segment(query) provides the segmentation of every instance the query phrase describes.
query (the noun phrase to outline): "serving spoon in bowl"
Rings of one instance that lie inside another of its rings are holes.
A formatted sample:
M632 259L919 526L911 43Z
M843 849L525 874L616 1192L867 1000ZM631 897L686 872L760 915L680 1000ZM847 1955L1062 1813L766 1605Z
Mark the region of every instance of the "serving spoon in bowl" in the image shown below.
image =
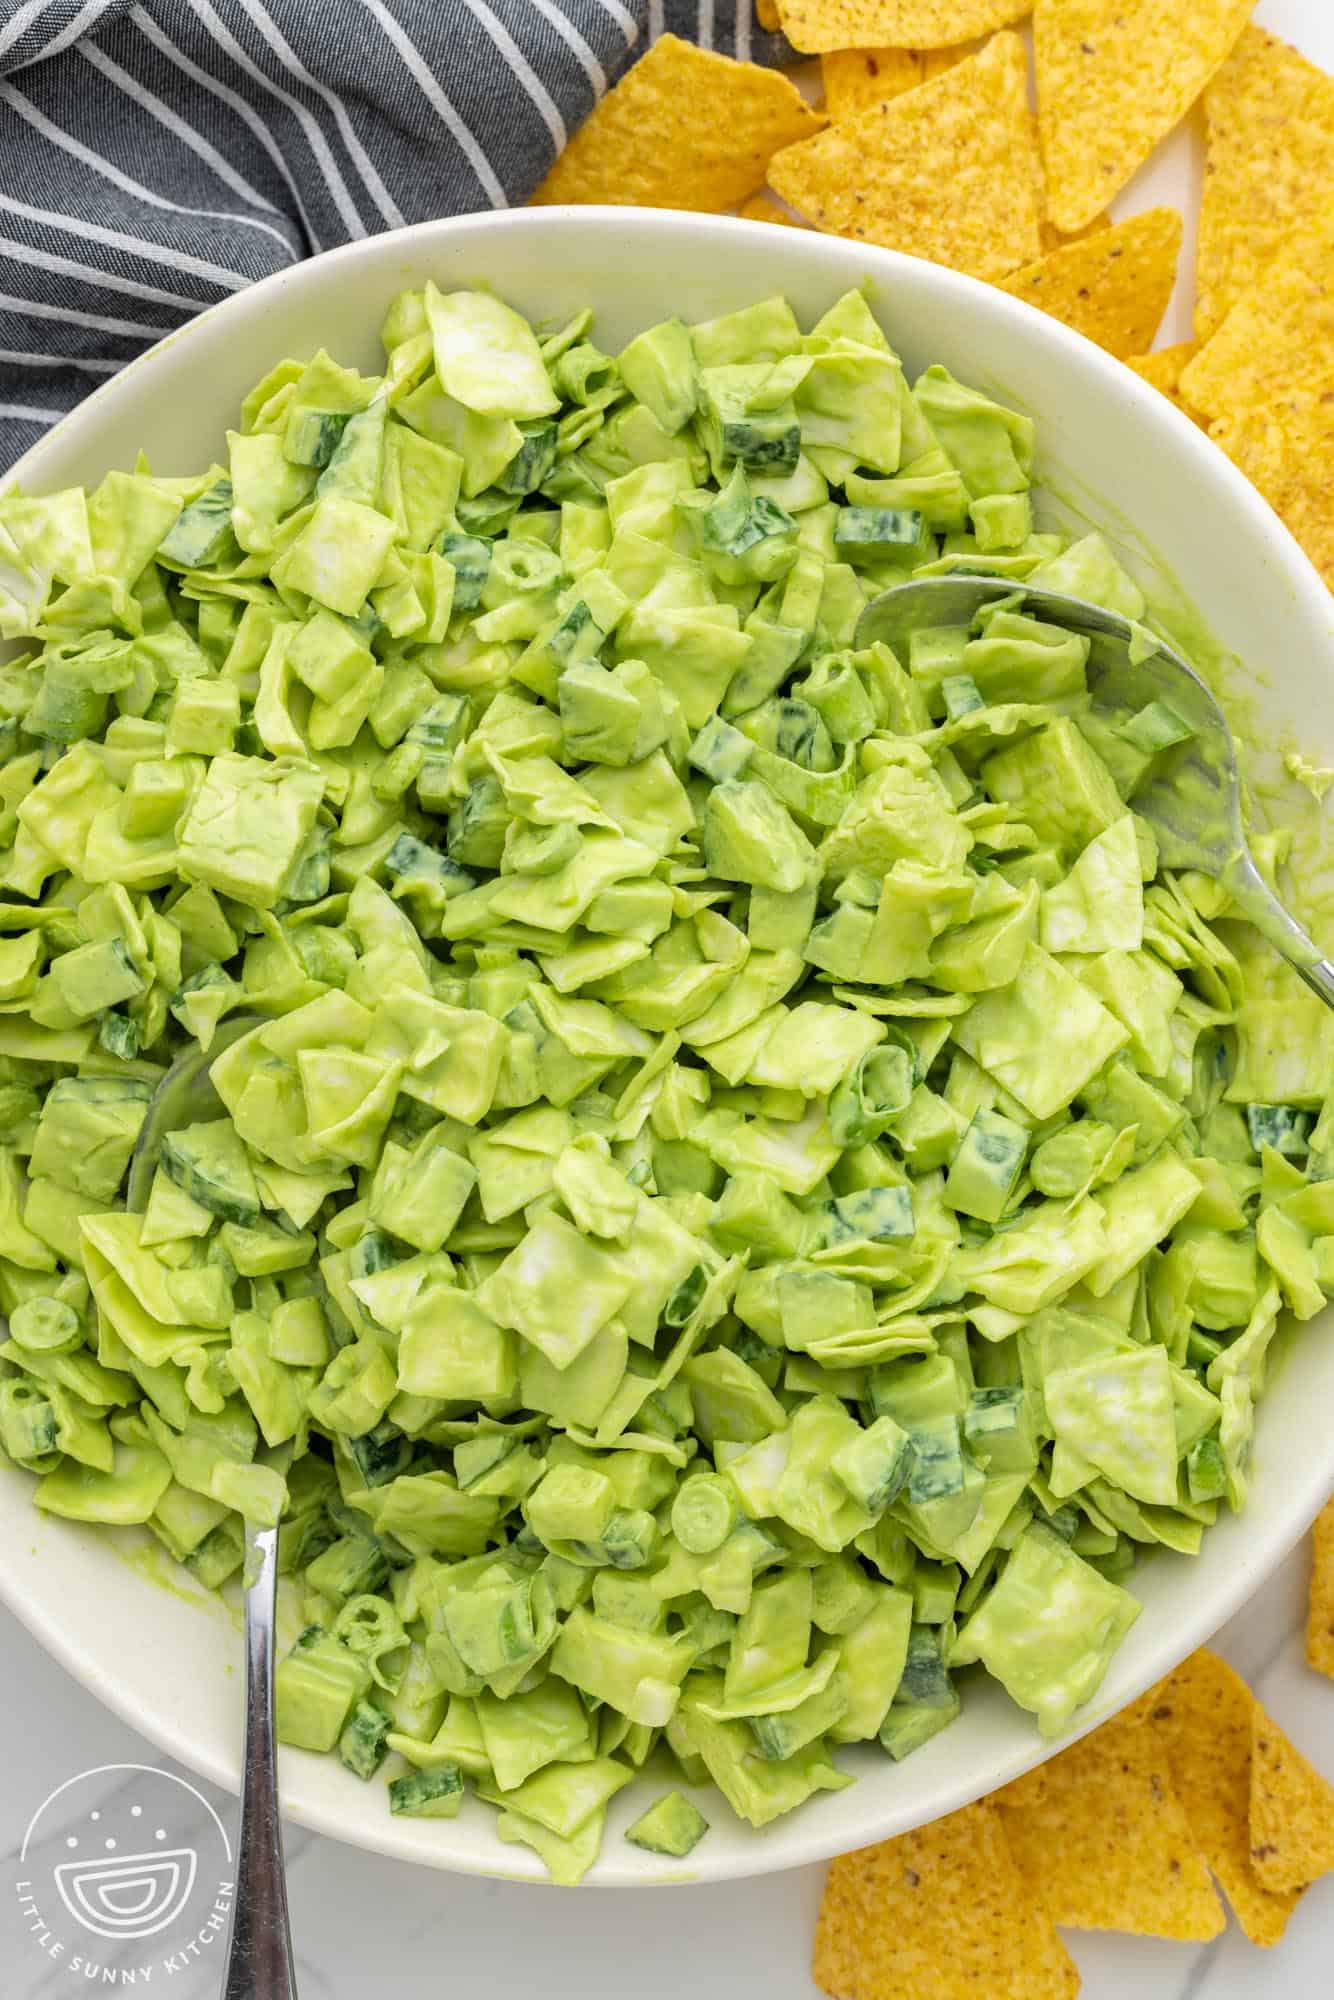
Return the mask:
M881 640L895 647L919 630L966 625L988 604L1022 595L1024 610L1090 640L1086 673L1090 690L1100 704L1136 712L1156 702L1170 708L1192 734L1160 756L1157 768L1133 795L1133 811L1149 824L1157 840L1160 860L1167 869L1200 871L1224 885L1238 914L1254 925L1326 1004L1334 1008L1334 966L1267 884L1249 851L1242 815L1240 779L1235 741L1217 700L1198 674L1165 639L1122 616L1073 596L994 577L956 575L915 579L885 590L867 605L858 622L854 643L861 649Z
M278 1566L278 1529L246 1522L243 1578L246 1652L244 1745L237 1869L222 2000L297 2000L288 1908L279 1801L273 1707L273 1688ZM131 1160L126 1201L131 1212L142 1213L147 1206L165 1135L186 1125L226 1114L209 1075L215 1058L265 1018L244 1014L219 1025L208 1051L193 1047L172 1064L154 1093Z

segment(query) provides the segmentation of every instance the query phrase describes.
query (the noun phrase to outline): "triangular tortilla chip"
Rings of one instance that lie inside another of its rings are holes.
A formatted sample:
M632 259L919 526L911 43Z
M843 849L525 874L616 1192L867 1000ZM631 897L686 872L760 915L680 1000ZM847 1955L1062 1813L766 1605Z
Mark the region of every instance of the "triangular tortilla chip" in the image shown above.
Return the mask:
M1170 1782L1165 1748L1156 1731L1141 1718L1121 1715L1108 1722L1040 1768L1046 1779L1045 1795L1014 1807L1001 1793L1006 1836L1021 1873L1041 1897L1052 1920L1060 1925L1200 1941L1219 1935L1227 1922L1185 1811Z
M761 193L752 197L740 205L737 213L745 219L798 228L807 228L806 224L780 205Z
M1195 329L1202 339L1214 330L1230 309L1298 239L1329 232L1331 189L1334 184L1334 80L1278 39L1251 24L1206 91L1207 157L1198 236Z
M830 1866L817 1928L812 1967L815 1983L839 2000L941 2000L985 1995L987 2000L1072 2000L1079 1990L1079 1975L1050 1921L1034 1899L1011 1857L996 1809L985 1800L896 1839L837 1859Z
M770 184L786 200L825 230L894 248L986 278L998 278L1039 255L1040 172L1027 93L1027 62L1018 36L1007 31L931 83L776 155L770 166Z
M1316 395L1334 376L1334 240L1318 254L1313 251L1278 266L1238 302L1183 372L1181 387L1187 399L1210 419L1274 411L1287 397Z
M760 27L769 32L781 32L782 23L777 0L755 0L755 11Z
M1180 389L1182 373L1198 350L1197 342L1190 340L1140 355L1128 357L1128 366L1172 401L1188 415L1196 418L1196 413L1183 398Z
M716 212L743 200L764 182L769 159L775 151L820 130L822 123L790 81L775 71L706 51L669 34L663 35L592 112L532 197L536 204L603 202Z
M1327 380L1318 391L1295 391L1267 408L1262 405L1249 414L1222 417L1208 426L1210 435L1256 486L1305 552L1330 589L1334 591L1334 495L1331 491L1329 468L1334 461L1334 381Z
M916 87L924 80L922 56L911 49L892 47L879 47L832 52L821 57L821 70L827 116L836 122L874 109Z
M1254 1704L1251 1761L1250 1816L1251 1861L1257 1876L1266 1888L1279 1892L1295 1889L1334 1871L1334 1788L1308 1761L1258 1704Z
M1194 102L1239 37L1255 0L1035 0L1034 31L1039 120L1051 219L1063 232L1077 231L1105 207Z
M1000 287L1066 323L1122 360L1150 347L1172 295L1182 236L1182 218L1176 210L1158 207L1062 247L1004 280Z
M1301 1892L1272 1893L1259 1881L1250 1859L1250 1776L1253 1697L1227 1663L1205 1649L1191 1656L1155 1690L1155 1699L1148 1712L1151 1727L1162 1732L1176 1792L1188 1805L1192 1832L1249 1940L1269 1946L1279 1940Z
M1312 1571L1309 1594L1306 1636L1306 1655L1309 1665L1334 1679L1334 1500L1330 1500L1313 1525Z
M952 46L1017 22L1031 12L1032 0L777 0L784 30L794 47L808 53L892 45L916 50Z

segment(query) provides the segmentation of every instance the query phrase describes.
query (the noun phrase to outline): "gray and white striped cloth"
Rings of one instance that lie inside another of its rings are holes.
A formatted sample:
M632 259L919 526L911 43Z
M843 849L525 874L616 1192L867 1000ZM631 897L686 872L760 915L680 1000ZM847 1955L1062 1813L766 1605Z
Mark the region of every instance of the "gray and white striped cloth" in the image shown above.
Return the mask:
M317 251L409 222L524 202L593 104L664 29L745 59L792 60L787 44L755 26L752 0L0 0L0 471L110 373L207 305Z

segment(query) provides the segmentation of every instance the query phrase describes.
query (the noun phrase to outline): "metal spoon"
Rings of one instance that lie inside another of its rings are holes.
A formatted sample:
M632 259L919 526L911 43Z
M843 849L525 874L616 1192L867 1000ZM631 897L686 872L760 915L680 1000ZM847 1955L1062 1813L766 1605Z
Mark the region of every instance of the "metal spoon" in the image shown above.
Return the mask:
M1224 884L1238 913L1254 925L1326 1004L1334 1008L1334 966L1266 884L1249 852L1241 814L1241 790L1235 743L1221 709L1205 683L1167 641L1120 616L1078 598L993 577L959 575L917 579L889 589L866 605L855 632L858 648L883 640L893 647L917 630L970 624L977 612L990 603L1022 593L1025 610L1091 640L1086 679L1097 703L1135 711L1157 700L1168 704L1194 732L1189 740L1163 753L1157 769L1133 796L1133 810L1149 823L1157 839L1162 865L1173 870L1199 870ZM1148 637L1157 648L1142 659L1132 658L1132 642Z
M277 1529L245 1523L244 1593L246 1654L245 1730L237 1872L223 1989L224 2000L297 2000L287 1900L273 1722L273 1675L277 1585ZM262 1022L260 1016L238 1016L219 1026L208 1052L193 1048L170 1067L154 1094L132 1158L126 1199L131 1212L146 1209L165 1134L188 1124L223 1115L224 1108L209 1078L212 1062L226 1048Z

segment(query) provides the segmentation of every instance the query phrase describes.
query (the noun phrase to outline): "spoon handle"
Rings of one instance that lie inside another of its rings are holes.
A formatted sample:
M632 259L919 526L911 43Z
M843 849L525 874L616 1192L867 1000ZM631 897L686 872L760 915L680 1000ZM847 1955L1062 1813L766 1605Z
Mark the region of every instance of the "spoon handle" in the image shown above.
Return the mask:
M1257 928L1325 1004L1334 1009L1334 963L1322 955L1317 945L1271 890L1248 855L1237 862L1227 873L1227 885L1239 913Z
M277 1587L277 1529L246 1526L246 1712L240 1835L235 1893L222 2000L296 2000L279 1807L273 1715L274 1634Z

